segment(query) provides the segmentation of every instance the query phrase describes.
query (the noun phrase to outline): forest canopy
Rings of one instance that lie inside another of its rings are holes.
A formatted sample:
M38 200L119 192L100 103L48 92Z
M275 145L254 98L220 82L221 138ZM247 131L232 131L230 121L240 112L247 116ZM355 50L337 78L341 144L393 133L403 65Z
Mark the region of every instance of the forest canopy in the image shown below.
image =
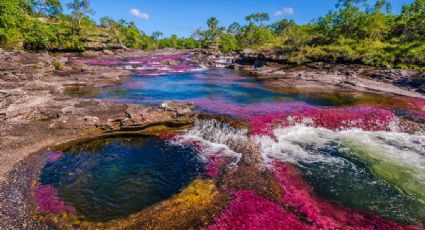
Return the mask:
M207 46L212 43L217 45L222 52L240 51L244 49L279 49L292 63L302 63L310 61L356 62L370 65L409 68L424 66L425 54L425 0L415 0L410 4L405 4L399 14L392 13L391 4L386 0L377 0L372 4L366 0L339 0L333 9L324 16L302 25L292 20L285 19L269 24L270 17L267 13L257 12L246 16L244 24L233 23L227 27L221 26L218 18L212 17L207 21L207 27L197 29L190 38L181 38L174 35L165 38L161 32L154 32L151 36L138 29L134 23L123 20L116 21L108 17L101 18L98 24L91 17L95 12L90 6L89 0L71 0L63 7L59 0L0 0L0 46L5 49L12 49L74 51L84 51L90 42L102 39L119 46L136 49L159 49L163 48L190 49ZM69 8L69 15L63 12L64 7Z

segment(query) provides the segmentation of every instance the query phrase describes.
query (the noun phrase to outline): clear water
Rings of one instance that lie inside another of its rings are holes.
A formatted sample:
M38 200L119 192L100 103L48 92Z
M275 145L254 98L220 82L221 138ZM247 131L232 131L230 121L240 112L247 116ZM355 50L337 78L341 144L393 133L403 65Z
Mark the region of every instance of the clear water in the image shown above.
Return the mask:
M96 140L81 144L65 151L63 156L58 161L47 163L41 172L40 181L41 185L52 185L58 192L59 197L64 201L75 208L80 219L94 221L105 221L120 217L124 217L148 207L158 202L169 198L187 185L195 178L203 173L203 164L198 160L196 150L169 144L168 142L157 137L110 138Z
M210 69L196 72L175 73L156 76L136 74L124 80L121 85L97 89L68 89L69 94L80 97L99 98L119 103L132 103L157 104L168 100L193 101L200 110L233 116L248 120L254 126L262 127L264 123L272 123L289 114L303 116L323 128L291 125L282 129L269 127L267 132L237 134L247 140L253 139L259 145L265 166L275 161L289 162L298 166L303 177L319 196L365 212L371 212L400 223L409 224L425 223L424 175L425 163L425 141L421 133L413 135L397 131L397 115L411 113L420 118L424 116L425 106L424 100L375 94L341 91L308 91L291 88L279 89L270 86L269 82L259 80L254 77L241 72L224 69ZM209 129L208 124L198 125L183 138L186 142L203 140L206 159L217 152L238 159L238 154L231 151L217 150L228 144L225 140L234 138L236 134L224 129L217 131L217 124ZM339 121L352 124L346 127L332 127L328 122ZM361 123L362 116L369 116L374 119ZM383 125L375 129L369 125L382 122Z
M337 201L355 209L362 211L378 213L379 215L405 224L418 223L425 219L425 204L419 200L413 198L398 190L395 186L380 179L369 169L367 161L363 161L354 155L346 152L341 144L336 142L330 142L318 147L316 146L302 146L306 149L326 157L333 157L341 160L337 163L333 163L320 161L307 163L301 162L300 165L301 172L306 181L314 187L314 191L320 196Z
M120 103L133 103L156 104L169 100L186 100L193 101L201 106L205 102L213 101L217 102L244 105L275 102L301 102L309 105L322 106L342 106L353 105L361 103L368 103L384 105L395 105L402 106L403 103L389 96L375 94L357 93L345 91L313 91L291 88L275 90L267 87L265 82L243 72L226 69L210 69L204 71L169 74L157 76L150 76L134 75L127 78L118 86L92 89L90 88L68 88L67 91L70 95L89 98L94 97L114 101Z

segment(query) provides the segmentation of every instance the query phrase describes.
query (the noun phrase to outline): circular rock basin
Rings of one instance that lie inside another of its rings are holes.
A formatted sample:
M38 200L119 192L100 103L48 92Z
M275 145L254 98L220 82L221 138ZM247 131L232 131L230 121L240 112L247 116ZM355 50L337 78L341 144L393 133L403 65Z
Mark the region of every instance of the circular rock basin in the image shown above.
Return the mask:
M123 137L103 138L82 143L58 153L53 153L42 170L39 179L40 185L36 193L36 198L39 205L47 207L39 207L44 212L56 212L62 208L50 207L56 202L46 201L42 199L55 199L57 204L67 211L75 211L79 219L88 221L101 222L121 217L125 217L170 197L177 193L203 172L204 166L197 157L197 152L193 148L174 145L158 137L150 136L146 137ZM46 191L50 191L50 195L46 195Z

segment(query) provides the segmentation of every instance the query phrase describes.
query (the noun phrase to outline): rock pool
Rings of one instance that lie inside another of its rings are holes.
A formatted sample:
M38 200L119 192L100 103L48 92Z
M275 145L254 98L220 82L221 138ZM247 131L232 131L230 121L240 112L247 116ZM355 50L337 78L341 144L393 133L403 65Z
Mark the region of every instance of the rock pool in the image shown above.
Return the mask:
M198 160L196 151L192 148L186 148L170 144L158 137L149 136L145 137L119 138L104 138L83 143L66 150L51 153L47 164L43 167L35 194L36 199L42 212L60 213L65 212L75 212L80 220L99 221L105 221L120 217L124 217L148 207L158 202L169 198L177 193L203 172L203 164Z

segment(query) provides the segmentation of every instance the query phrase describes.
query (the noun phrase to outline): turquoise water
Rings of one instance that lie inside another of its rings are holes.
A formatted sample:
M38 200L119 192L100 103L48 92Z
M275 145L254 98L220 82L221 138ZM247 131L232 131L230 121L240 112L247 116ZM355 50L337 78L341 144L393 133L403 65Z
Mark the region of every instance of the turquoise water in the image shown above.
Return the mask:
M322 162L300 163L300 170L305 180L314 187L315 193L322 197L340 202L361 211L372 212L376 213L383 217L397 221L406 224L419 223L425 219L425 204L399 191L392 185L380 179L369 170L368 162L360 159L344 150L344 146L337 142L331 142L318 147L316 146L304 146L304 148L314 153L330 158L336 158L339 162Z

